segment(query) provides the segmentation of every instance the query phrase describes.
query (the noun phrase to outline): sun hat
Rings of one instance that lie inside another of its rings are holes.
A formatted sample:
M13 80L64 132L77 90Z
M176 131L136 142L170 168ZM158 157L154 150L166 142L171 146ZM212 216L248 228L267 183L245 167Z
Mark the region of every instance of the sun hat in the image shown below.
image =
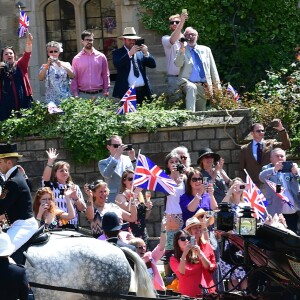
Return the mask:
M202 158L207 155L209 155L213 156L214 160L214 162L216 162L220 160L221 156L219 154L215 153L209 148L204 148L200 150L199 151L199 156L197 162L198 166L200 163L201 158Z
M15 248L11 241L11 240L8 234L3 232L1 232L0 235L0 256L9 256L13 253Z
M137 36L134 27L125 27L123 31L123 35L118 38L136 39L141 39L141 37Z
M120 224L119 218L115 212L106 212L103 217L102 222L102 229L105 231L116 231L121 229L122 227Z
M18 154L17 151L17 144L0 144L0 158L17 157L22 157L23 155Z
M201 224L198 218L194 217L192 217L186 220L186 227L183 229L186 230L186 231L192 227L197 225L201 225Z
M196 217L198 219L200 216L205 215L206 215L206 211L204 209L200 208L195 214L194 217ZM209 225L215 224L214 223L214 218L215 217L211 216L209 218Z

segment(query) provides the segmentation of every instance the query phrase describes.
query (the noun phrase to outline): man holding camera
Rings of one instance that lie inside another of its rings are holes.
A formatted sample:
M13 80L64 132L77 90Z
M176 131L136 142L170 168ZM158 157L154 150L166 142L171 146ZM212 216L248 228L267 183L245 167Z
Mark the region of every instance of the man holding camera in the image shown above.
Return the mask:
M286 155L285 151L279 148L276 148L271 151L270 158L271 163L263 167L259 175L259 179L264 183L268 180L276 183L276 192L267 184L265 184L266 188L265 196L268 202L267 210L270 215L274 216L275 213L279 214L282 213L286 220L286 223L289 229L297 233L297 225L299 220L298 211L300 202L299 199L299 184L298 182L300 171L296 163L286 161ZM284 202L278 194L283 193L288 199L291 205Z
M185 21L189 18L187 13L184 9L181 15L177 14L169 17L169 27L172 33L171 35L166 35L162 37L162 42L166 58L167 69L168 93L169 99L176 100L174 96L178 87L177 78L179 74L179 68L175 66L174 61L176 55L176 51L180 48L180 44L179 40L181 39L185 40L183 35L181 31L182 31Z
M259 188L262 185L259 179L259 174L261 171L263 166L267 165L270 161L270 153L272 149L279 148L286 150L291 147L291 143L288 134L282 124L281 119L275 119L271 125L274 129L278 131L280 142L275 139L264 140L265 130L263 124L259 123L254 123L250 129L250 133L254 139L249 143L241 147L240 157L239 172L239 176L244 180L246 179L246 175L243 169L247 169L246 170L253 181Z
M100 160L98 164L99 170L105 181L108 185L110 192L108 198L108 202L115 203L115 199L117 195L120 191L122 174L126 170L134 170L134 166L136 162L135 151L132 147L132 145L123 145L121 136L113 135L107 141L107 148L111 155L106 159ZM128 151L128 156L123 154L125 150Z
M180 42L181 47L177 51L175 59L175 65L181 69L178 78L178 82L186 97L186 109L194 112L197 111L205 111L206 107L207 99L210 99L213 93L214 88L221 89L219 76L215 62L210 48L206 46L197 44L198 37L198 33L193 27L187 27L184 32L184 36L187 42Z
M135 84L137 103L140 105L145 98L150 99L153 93L150 84L148 77L146 75L146 67L151 68L156 68L156 63L152 55L149 53L148 48L144 43L140 43L141 37L137 36L134 27L126 27L123 32L123 35L119 38L123 39L123 47L117 49L112 52L113 58L113 63L117 70L117 76L113 92L113 97L121 99L130 87Z

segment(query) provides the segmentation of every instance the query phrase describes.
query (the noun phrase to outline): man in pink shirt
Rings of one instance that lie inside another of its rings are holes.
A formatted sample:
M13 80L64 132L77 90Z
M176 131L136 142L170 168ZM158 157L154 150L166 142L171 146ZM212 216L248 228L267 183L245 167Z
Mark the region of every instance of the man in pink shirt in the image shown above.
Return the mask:
M76 97L85 98L94 98L101 97L109 95L110 81L110 75L106 56L102 53L96 50L93 46L94 36L91 32L87 31L83 31L81 35L81 41L83 45L83 49L73 58L72 65L73 70L75 74L75 78L72 80L71 87L72 94Z

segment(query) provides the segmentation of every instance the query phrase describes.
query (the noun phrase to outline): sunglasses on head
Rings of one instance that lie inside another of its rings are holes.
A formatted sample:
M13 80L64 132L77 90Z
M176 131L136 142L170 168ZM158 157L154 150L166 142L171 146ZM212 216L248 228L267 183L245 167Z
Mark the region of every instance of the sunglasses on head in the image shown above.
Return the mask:
M117 148L121 146L121 144L111 144L111 146L114 146L112 147Z
M170 21L169 23L170 25L174 25L177 24L177 25L181 22L179 21Z
M187 156L181 156L179 157L183 160L186 160L187 158Z
M198 180L199 182L203 181L203 178L202 177L199 177L195 178L191 178L192 183L193 182L197 182Z
M58 50L49 50L49 53L58 53Z
M190 239L186 236L180 236L179 240L180 238L180 241L185 241Z
M256 133L261 133L265 132L265 130L255 130Z

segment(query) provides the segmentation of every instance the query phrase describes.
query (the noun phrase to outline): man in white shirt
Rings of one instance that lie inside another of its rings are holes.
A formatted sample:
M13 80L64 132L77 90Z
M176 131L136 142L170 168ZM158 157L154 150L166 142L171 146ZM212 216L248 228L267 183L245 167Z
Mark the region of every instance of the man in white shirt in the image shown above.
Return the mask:
M180 48L180 44L179 40L184 37L182 33L182 30L186 20L188 19L188 13L182 13L181 15L177 14L169 17L169 27L172 35L166 35L162 37L162 43L164 48L165 56L166 54L167 74L168 92L169 100L174 101L177 99L176 94L177 89L178 91L178 83L177 81L180 68L176 67L174 61L176 55L176 51Z
M134 149L127 151L126 149L128 145L123 145L121 136L113 135L107 141L107 148L111 155L106 159L100 160L98 164L99 170L105 181L108 185L110 192L108 198L108 202L115 202L116 195L120 192L121 180L123 172L128 169L133 170L136 162L135 153ZM128 152L128 156L123 154L124 150Z

